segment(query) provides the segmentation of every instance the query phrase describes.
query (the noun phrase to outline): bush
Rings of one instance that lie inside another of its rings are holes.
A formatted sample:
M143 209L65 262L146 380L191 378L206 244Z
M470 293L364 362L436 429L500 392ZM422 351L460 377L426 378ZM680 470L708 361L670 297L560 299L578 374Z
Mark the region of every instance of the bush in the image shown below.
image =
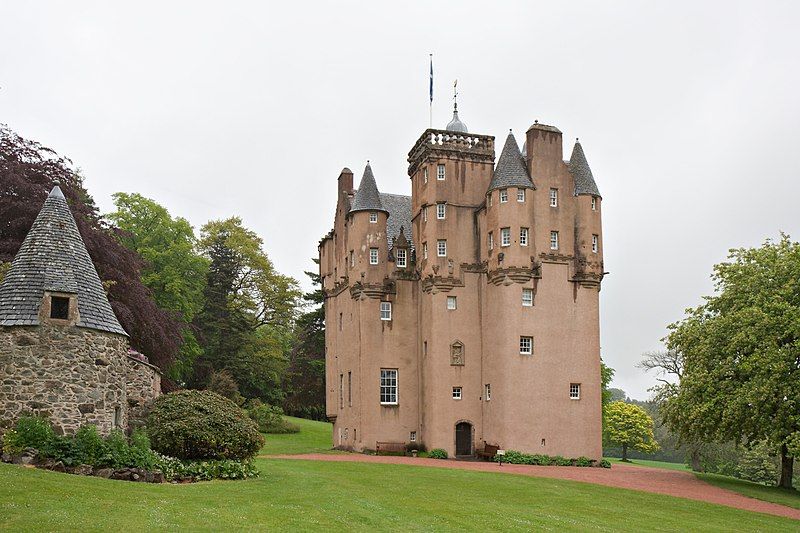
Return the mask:
M238 385L230 372L226 370L220 370L211 373L206 390L214 392L232 401L238 405L244 404L244 399L240 393Z
M48 443L55 435L54 431L49 421L44 417L24 415L20 417L17 421L13 429L6 432L3 437L3 451L12 455L21 453L26 448L31 448L40 449Z
M607 459L603 459L598 463L600 467L605 468L611 468L611 463Z
M593 465L593 461L590 458L582 456L576 459L568 458L561 456L551 456L540 454L527 454L514 450L509 450L502 456L498 455L493 458L493 461L514 464L536 465L547 466L553 465L560 466L569 466L588 467ZM599 465L604 467L602 460ZM610 468L610 463L604 461L609 465L606 467Z
M421 452L426 452L427 448L423 443L417 442L411 442L405 445L406 452L410 453L414 451Z
M447 459L448 455L446 451L445 450L440 448L436 448L427 453L429 458L438 459Z
M559 455L554 457L552 462L557 466L572 466L573 463L572 460Z
M283 417L284 413L281 407L264 404L257 400L252 401L247 411L250 418L254 421L258 428L262 433L281 434L292 433L296 433L300 431L299 426L286 421Z
M148 433L153 449L163 454L181 459L195 460L210 459L248 459L253 457L263 445L264 440L256 425L241 408L231 401L211 391L184 390L163 395L156 399L148 418Z
M587 457L583 456L579 457L575 460L575 466L582 467L588 467L592 466L593 462L592 460Z

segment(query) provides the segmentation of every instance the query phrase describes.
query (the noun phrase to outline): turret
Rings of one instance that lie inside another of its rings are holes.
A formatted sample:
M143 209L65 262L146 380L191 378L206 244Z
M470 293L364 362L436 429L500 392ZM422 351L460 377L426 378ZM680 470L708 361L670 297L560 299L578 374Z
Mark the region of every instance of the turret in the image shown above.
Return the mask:
M387 232L388 211L382 204L380 194L371 167L368 161L348 215L347 250L347 256L349 277L352 281L364 284L374 284L381 283L386 276L389 251Z
M575 222L576 232L576 269L575 278L589 282L599 282L602 278L603 270L601 209L601 197L592 173L580 143L577 138L568 166L574 181L574 194L577 202Z

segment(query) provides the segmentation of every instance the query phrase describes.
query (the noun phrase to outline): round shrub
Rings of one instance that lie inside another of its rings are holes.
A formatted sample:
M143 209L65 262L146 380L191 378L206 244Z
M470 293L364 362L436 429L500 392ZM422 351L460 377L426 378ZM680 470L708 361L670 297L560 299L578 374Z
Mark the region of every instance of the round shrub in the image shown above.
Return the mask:
M168 456L191 460L204 459L251 459L263 445L264 441L255 423L248 417L247 413L230 400L210 391L182 390L161 396L155 400L147 424L147 432L153 449Z
M435 448L437 449L432 449L428 454L429 459L430 458L437 459L447 459L448 455L446 451L445 450L440 448Z

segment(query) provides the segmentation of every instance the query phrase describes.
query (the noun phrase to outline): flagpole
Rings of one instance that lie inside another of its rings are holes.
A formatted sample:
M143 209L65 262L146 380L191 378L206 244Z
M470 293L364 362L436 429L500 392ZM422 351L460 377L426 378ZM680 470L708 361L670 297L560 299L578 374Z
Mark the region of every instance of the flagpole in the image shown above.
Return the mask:
M432 129L432 112L433 90L433 67L432 58L433 54L431 52L430 57L430 69L429 92L429 128Z

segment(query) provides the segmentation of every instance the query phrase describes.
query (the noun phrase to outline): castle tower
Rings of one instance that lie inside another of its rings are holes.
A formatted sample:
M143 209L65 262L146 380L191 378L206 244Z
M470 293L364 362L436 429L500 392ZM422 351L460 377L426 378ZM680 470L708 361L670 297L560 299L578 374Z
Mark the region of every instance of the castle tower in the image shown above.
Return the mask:
M10 379L0 389L0 410L6 418L13 418L25 412L48 414L58 431L72 433L81 425L94 423L103 434L115 428L125 429L128 425L129 405L126 384L130 381L142 385L131 372L140 365L129 357L128 335L117 320L61 190L57 184L51 191L16 256L0 288L0 364ZM151 375L142 381L153 383L159 377L150 369Z

